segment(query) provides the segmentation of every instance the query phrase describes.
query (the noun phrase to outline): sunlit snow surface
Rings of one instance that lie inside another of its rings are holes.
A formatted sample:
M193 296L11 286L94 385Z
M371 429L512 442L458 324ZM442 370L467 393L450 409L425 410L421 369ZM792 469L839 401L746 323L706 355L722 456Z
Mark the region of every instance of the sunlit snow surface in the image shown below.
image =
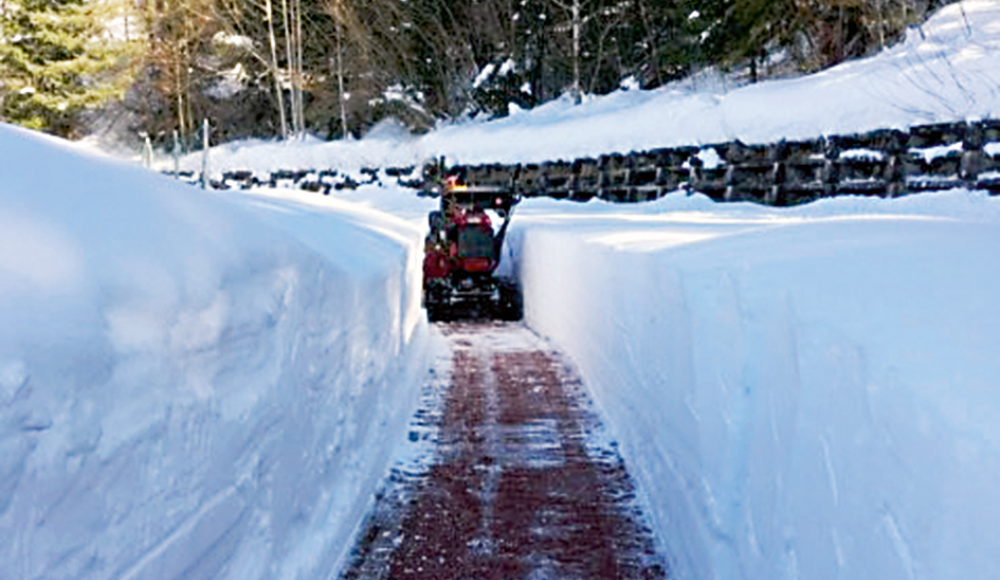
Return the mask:
M522 280L527 325L566 351L578 365L621 446L677 578L853 578L1000 578L1000 443L1000 358L994 351L1000 340L1000 198L958 190L889 200L847 196L783 210L745 203L715 204L705 196L677 193L650 204L621 205L528 199L516 209L502 267ZM427 202L371 188L369 204L403 215L416 215Z
M422 231L434 202L395 188L368 187L331 196L287 191L206 193L78 152L57 141L0 126L0 578L327 578L338 566L398 443L415 404L429 335L418 306ZM1000 203L980 193L957 191L892 200L840 198L793 209L772 209L675 194L655 203L629 206L529 200L517 208L502 267L523 279L527 324L565 350L579 366L633 473L676 579L1000 578L1000 390L1000 303ZM725 140L763 141L998 114L1000 3L972 0L946 8L898 47L814 76L721 92L677 86L651 92L623 92L573 108L560 101L497 123L458 124L417 139L386 128L371 138L348 143L236 144L212 150L212 168L352 167L420 162L435 153L466 162L540 159Z
M0 125L0 578L320 578L330 573L349 548L351 538L415 406L426 332L419 303L421 231L401 220L342 203L320 208L263 197L209 194L138 169L84 154L59 141Z
M659 534L680 578L990 578L1000 576L1000 488L994 484L1000 477L1000 359L993 350L1000 341L1000 312L995 289L1000 280L1000 201L981 194L955 192L890 201L837 199L794 210L773 210L741 204L714 206L707 199L672 196L639 210L589 206L572 220L556 202L538 202L520 213L511 243L525 291L526 321L573 356L622 443L623 451L645 495Z

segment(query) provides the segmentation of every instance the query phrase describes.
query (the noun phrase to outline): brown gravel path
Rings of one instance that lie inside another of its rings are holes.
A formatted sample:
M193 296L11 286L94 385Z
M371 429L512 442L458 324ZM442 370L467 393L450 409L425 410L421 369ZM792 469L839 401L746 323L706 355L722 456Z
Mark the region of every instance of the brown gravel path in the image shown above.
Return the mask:
M633 487L613 443L600 440L600 426L577 376L548 346L520 324L458 323L440 327L453 349L451 359L432 372L410 439L429 438L431 454L424 466L397 467L378 499L342 578L403 579L545 579L666 578L666 569L636 504Z

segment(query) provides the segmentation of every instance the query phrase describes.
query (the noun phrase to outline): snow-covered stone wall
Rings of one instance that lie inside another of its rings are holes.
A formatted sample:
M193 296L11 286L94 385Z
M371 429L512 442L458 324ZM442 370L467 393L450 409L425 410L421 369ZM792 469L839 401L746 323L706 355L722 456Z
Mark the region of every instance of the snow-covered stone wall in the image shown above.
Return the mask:
M0 423L0 578L325 578L343 557L393 453L416 403L426 328L419 315L419 271L413 264L420 232L383 232L354 213L330 210L323 223L330 252L304 217L301 240L280 231L283 225L294 231L296 208L242 198L237 203L132 168L85 156L63 143L7 127L0 127ZM235 205L256 206L259 219Z
M557 205L525 208L511 240L524 288L527 323L562 347L576 361L630 464L677 579L811 578L834 579L992 578L1000 576L1000 486L1000 430L995 419L1000 409L1000 359L988 345L1000 344L1000 305L994 293L1000 274L998 201L980 194L958 193L891 200L840 199L786 211L736 205L714 206L702 199L673 196L644 208L594 208L592 214L573 217Z

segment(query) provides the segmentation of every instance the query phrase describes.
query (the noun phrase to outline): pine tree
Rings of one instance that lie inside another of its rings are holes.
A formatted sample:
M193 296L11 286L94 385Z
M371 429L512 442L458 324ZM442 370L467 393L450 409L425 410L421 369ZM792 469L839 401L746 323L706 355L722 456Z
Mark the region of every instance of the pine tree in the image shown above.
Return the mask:
M136 46L127 39L109 33L106 24L116 6L112 4L77 0L0 0L0 119L66 137L81 136L81 114L122 96L130 80L135 61L131 52Z

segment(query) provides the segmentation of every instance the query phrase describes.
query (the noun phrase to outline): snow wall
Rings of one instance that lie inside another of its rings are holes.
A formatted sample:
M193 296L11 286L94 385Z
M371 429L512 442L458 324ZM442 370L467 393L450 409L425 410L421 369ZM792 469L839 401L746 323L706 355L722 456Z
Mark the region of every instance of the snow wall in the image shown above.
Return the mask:
M389 464L393 441L400 441L416 404L426 332L419 308L419 233L385 235L358 213L327 211L324 235L308 220L295 224L296 209L201 192L133 168L86 156L65 143L0 125L0 427L0 579L119 578L318 578L330 575L349 551L351 538ZM301 241L273 226L301 226Z
M527 324L565 349L578 364L635 477L677 579L959 579L1000 577L1000 426L1000 362L994 348L1000 341L1000 308L995 293L1000 277L998 202L983 195L954 193L886 202L840 198L794 210L771 210L739 204L721 206L673 195L662 201L655 224L634 213L615 221L615 208L602 209L589 219L574 221L553 205L551 216L523 212L511 239L524 289ZM963 215L935 215L940 209Z

